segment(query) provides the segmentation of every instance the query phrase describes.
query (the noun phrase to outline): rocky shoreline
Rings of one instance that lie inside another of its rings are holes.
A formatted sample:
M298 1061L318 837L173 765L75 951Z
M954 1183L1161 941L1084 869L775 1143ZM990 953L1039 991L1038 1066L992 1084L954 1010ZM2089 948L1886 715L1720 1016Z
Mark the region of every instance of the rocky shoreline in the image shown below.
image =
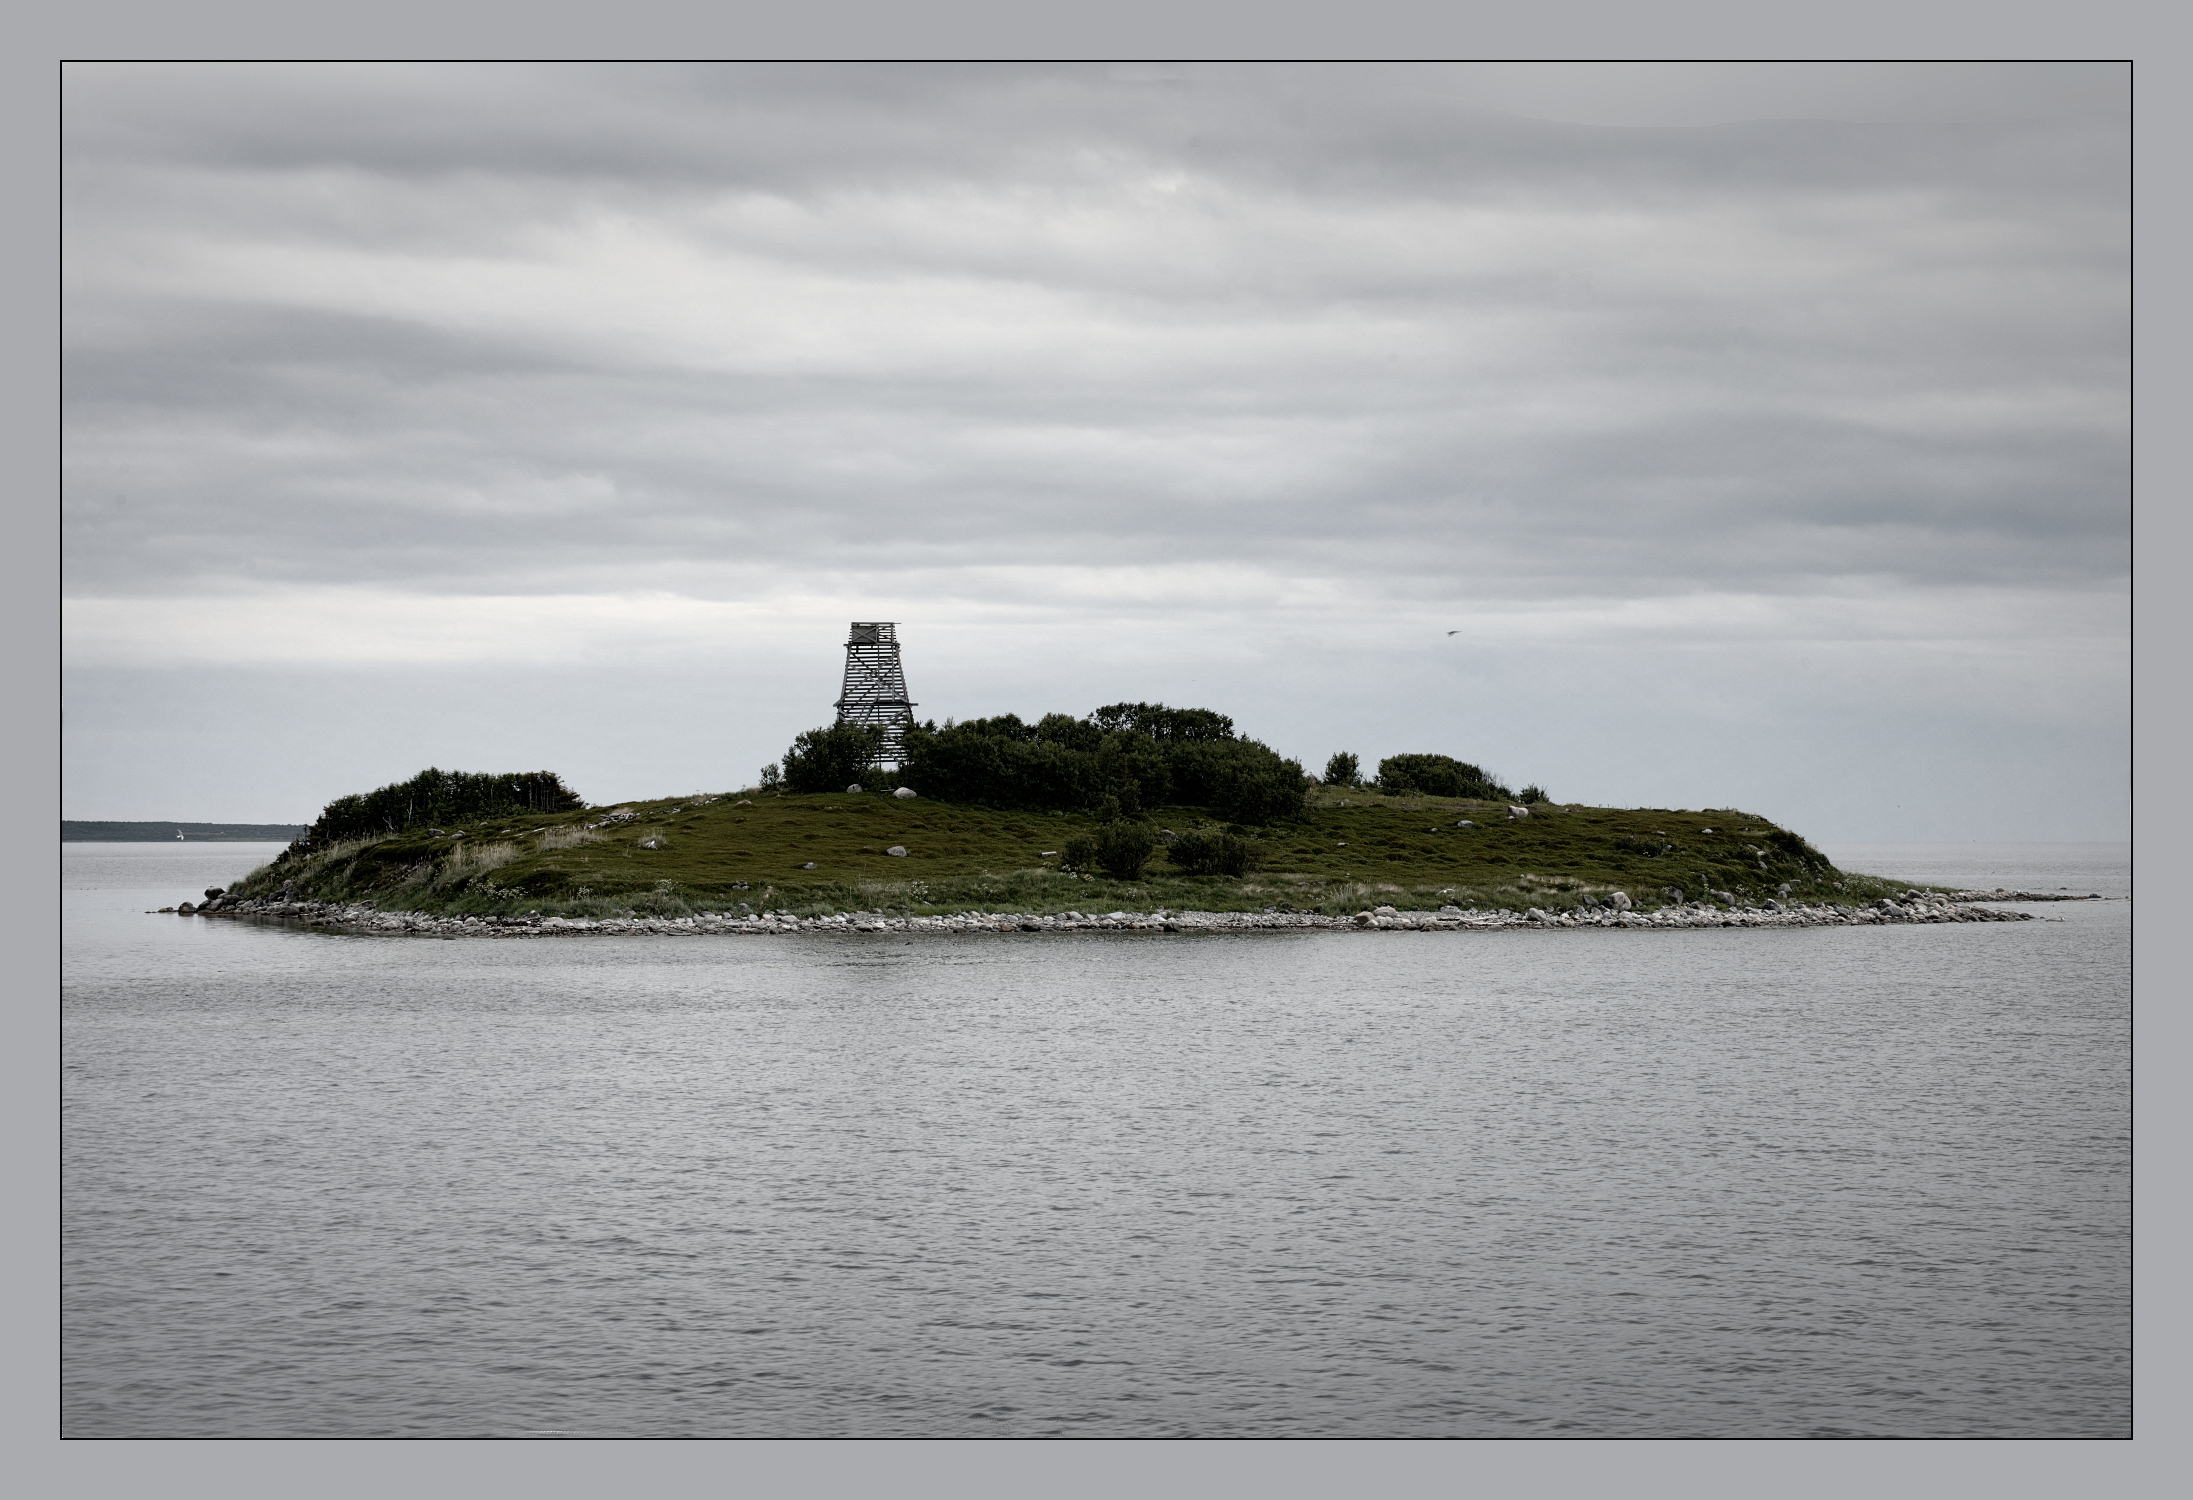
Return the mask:
M866 911L802 918L787 912L748 914L714 913L677 917L446 916L404 911L385 912L365 903L233 898L215 890L202 905L187 902L161 911L273 922L349 934L457 938L534 938L583 935L780 935L798 933L908 933L1299 930L1434 931L1588 927L1633 929L1772 928L2034 920L2031 913L1992 910L1982 902L2102 899L2018 892L1910 893L1900 900L1881 898L1867 905L1784 905L1774 901L1735 907L1698 902L1644 911L1613 904L1576 912L1463 910L1401 911L1386 905L1341 918L1276 905L1262 912L1155 911L1044 915L978 912L925 916Z

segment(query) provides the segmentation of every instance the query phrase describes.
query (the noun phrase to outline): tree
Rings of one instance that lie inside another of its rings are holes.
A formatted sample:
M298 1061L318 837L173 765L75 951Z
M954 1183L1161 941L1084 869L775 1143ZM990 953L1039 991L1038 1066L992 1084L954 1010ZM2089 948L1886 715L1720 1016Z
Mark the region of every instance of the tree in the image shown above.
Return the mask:
M796 793L838 792L868 773L876 762L884 745L885 731L879 726L836 724L801 733L783 757L782 772L787 790Z
M1327 785L1352 786L1356 784L1359 776L1359 760L1353 753L1341 752L1329 757L1322 779Z

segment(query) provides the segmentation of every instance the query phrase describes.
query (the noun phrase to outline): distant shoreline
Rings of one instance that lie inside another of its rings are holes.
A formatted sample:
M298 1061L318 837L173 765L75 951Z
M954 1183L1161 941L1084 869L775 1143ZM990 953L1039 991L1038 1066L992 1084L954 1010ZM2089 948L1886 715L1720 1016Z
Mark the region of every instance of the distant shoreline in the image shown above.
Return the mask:
M145 842L152 843L273 842L287 844L302 836L308 825L268 825L244 823L225 823L62 820L61 842Z

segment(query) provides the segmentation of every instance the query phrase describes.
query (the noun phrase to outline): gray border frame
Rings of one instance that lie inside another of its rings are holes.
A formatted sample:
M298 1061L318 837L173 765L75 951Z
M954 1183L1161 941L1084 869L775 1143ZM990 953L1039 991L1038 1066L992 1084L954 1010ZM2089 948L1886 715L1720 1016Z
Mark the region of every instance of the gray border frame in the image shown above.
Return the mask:
M1820 12L1702 0L1646 6L1603 0L1477 10L1431 0L1147 0L1070 10L986 0L891 5L887 0L812 0L804 6L650 0L581 11L495 0L400 0L336 12L251 0L84 0L12 19L1 58L7 180L18 208L4 231L10 546L5 550L9 688L35 707L3 741L18 807L59 817L57 492L58 58L498 56L518 37L532 56L961 57L1939 57L2130 57L2137 61L2139 264L2163 269L2141 282L2138 483L2136 633L2155 648L2136 657L2135 765L2157 768L2135 810L2135 838L2170 855L2187 843L2187 798L2174 784L2193 715L2173 644L2185 638L2187 411L2184 150L2193 124L2178 19L2162 4L2107 0L2072 6L1957 0L1866 0ZM1853 1492L2160 1495L2182 1459L2188 1388L2187 1295L2173 1265L2184 1242L2184 1196L2164 1188L2143 1196L2136 1243L2156 1272L2141 1284L2138 1437L2133 1443L1792 1444L1788 1443L1273 1444L803 1443L60 1443L54 1376L58 987L55 883L19 866L7 882L5 1159L13 1209L5 1242L0 1430L9 1469L31 1495L457 1495L518 1489L554 1496L683 1487L757 1495L1111 1495L1127 1485L1169 1493L1844 1496ZM2136 1117L2156 1161L2170 1161L2186 1127L2184 942L2158 922L2137 947L2142 1087ZM2157 862L2151 893L2170 904L2190 877Z

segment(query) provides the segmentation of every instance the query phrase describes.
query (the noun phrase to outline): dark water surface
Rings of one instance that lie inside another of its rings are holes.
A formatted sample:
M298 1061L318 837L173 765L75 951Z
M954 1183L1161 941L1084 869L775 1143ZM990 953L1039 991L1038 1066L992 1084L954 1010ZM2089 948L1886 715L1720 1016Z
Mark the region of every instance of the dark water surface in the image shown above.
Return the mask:
M339 937L143 913L239 875L271 847L71 845L67 854L65 1426L71 1436L1803 1436L2122 1436L2128 1429L2128 902L2036 907L2048 922L1865 929L628 938L498 942ZM2124 891L2121 845L1829 851L1857 867L1915 878Z

